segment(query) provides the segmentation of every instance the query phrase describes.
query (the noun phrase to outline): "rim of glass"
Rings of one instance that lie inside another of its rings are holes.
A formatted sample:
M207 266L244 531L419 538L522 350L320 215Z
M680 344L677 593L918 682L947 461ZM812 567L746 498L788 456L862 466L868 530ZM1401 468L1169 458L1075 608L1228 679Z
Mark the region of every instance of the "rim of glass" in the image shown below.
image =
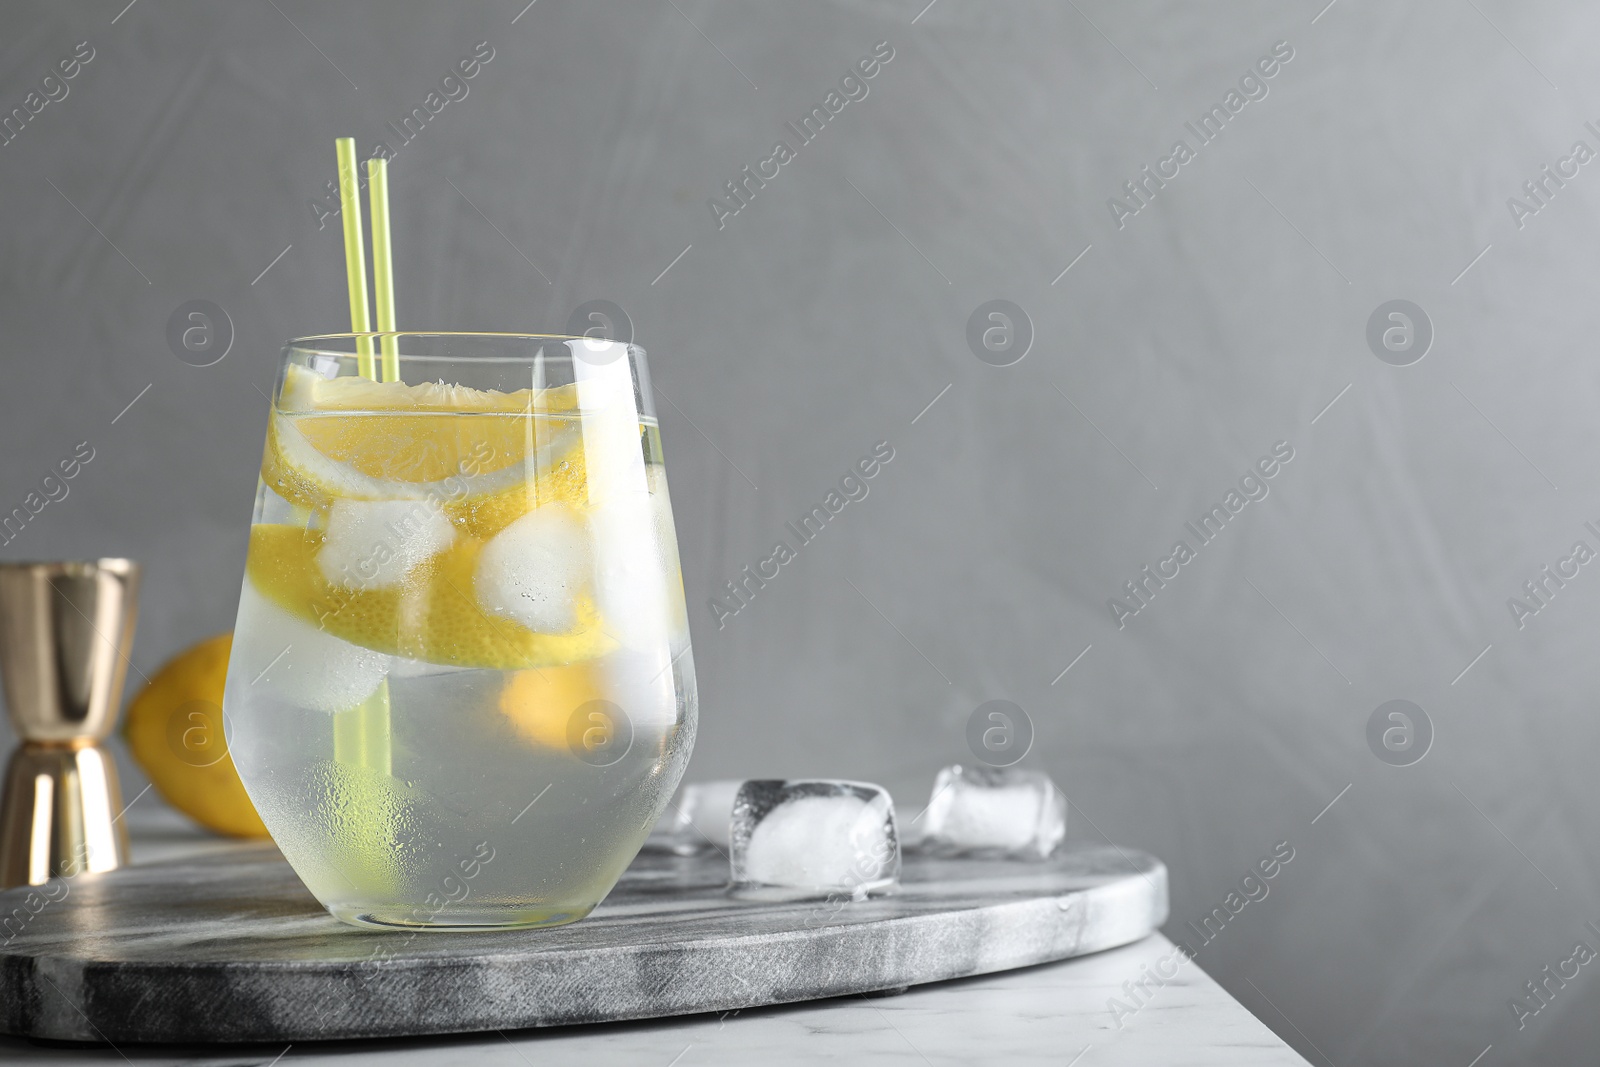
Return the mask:
M603 341L637 347L635 342L586 335L554 334L507 331L440 331L405 330L397 331L340 332L291 338L286 344L297 347L301 342L335 340L373 339L387 337L463 337L515 339L524 340L580 340Z
M343 357L356 357L355 342L360 339L401 338L473 338L491 340L543 341L591 341L624 346L632 357L646 355L645 349L635 342L583 335L533 333L494 331L437 331L405 330L332 333L293 338L285 342L286 349L316 354ZM451 355L429 354L409 354L401 352L398 357L403 360L457 360L528 359L533 355L511 357L468 353ZM316 342L350 342L350 352L326 348Z

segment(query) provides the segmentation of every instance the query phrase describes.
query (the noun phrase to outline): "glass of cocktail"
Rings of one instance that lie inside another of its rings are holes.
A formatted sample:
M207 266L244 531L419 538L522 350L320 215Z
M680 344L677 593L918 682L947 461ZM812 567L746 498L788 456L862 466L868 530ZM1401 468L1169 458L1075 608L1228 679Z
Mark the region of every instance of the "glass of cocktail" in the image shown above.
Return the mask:
M606 895L645 839L679 782L695 735L697 698L676 542L644 350L603 339L505 334L389 333L384 381L361 375L372 335L348 334L301 339L287 345L272 402L224 705L234 763L261 817L300 878L334 916L362 925L451 928L550 925L581 919Z

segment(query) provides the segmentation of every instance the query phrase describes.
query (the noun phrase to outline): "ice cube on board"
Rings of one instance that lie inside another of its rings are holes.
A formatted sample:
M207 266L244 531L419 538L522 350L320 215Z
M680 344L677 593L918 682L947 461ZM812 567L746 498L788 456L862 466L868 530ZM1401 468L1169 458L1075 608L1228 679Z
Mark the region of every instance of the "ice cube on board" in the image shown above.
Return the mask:
M845 893L856 899L889 888L899 879L900 855L893 800L885 789L869 783L811 779L807 780L753 780L743 783L735 797L730 827L732 875L736 888L775 887L804 894Z
M691 855L714 848L726 854L730 847L730 823L734 799L744 780L734 779L691 783L685 786L678 801L669 807L657 823L646 843L651 847L674 852L680 855Z
M938 772L928 807L921 821L925 828L918 849L942 855L1000 855L1041 859L1049 856L1065 837L1067 801L1045 773L1033 770L952 765Z

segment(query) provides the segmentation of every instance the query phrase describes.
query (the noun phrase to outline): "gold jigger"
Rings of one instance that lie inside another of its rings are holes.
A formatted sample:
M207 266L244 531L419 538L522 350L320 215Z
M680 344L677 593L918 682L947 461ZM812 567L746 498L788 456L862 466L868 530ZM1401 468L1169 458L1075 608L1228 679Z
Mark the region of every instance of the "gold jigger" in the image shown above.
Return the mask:
M102 745L115 727L134 632L140 569L133 561L109 558L91 562L0 563L0 666L10 716L23 742L11 757L0 802L0 889L45 882L50 877L111 870L127 863L126 831L120 822L121 794L113 758Z

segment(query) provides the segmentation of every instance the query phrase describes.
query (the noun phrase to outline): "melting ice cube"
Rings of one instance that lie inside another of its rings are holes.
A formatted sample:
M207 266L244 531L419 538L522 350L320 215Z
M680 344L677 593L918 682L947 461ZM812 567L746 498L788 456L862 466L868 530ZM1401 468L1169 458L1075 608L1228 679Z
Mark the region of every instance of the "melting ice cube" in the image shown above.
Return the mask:
M735 797L745 780L739 779L692 783L685 786L679 801L669 808L658 822L647 843L654 847L671 851L681 855L690 855L713 847L725 853L730 849L730 826Z
M742 887L772 886L817 893L843 891L858 899L893 885L899 877L900 856L893 802L886 790L874 784L832 780L754 780L745 782L736 794L731 823L731 852L733 883Z
M432 502L425 500L364 500L336 499L330 508L317 563L324 577L336 584L362 589L391 587L400 584L412 570L430 556L449 546L455 536L451 522Z
M576 624L576 596L590 575L588 540L581 518L564 504L547 504L521 516L496 535L482 549L473 581L478 600L485 610L513 620L534 631L544 633L569 632Z
M1000 855L1042 859L1050 855L1065 836L1067 801L1045 773L1030 770L952 765L941 770L936 778L931 799L923 819L926 829L918 847L933 853L947 855L979 854Z
M248 636L233 643L229 688L239 692L258 689L294 706L331 713L357 706L374 692L387 674L392 657L346 642L293 615L264 598L247 579L242 591L236 633Z

